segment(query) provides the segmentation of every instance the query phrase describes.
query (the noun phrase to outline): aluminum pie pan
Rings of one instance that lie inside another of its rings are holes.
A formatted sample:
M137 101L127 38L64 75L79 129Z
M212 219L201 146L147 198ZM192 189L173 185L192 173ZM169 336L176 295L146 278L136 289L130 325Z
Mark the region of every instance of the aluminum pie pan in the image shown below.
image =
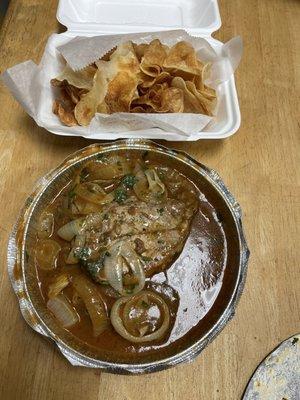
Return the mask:
M9 238L8 249L8 271L13 288L18 298L21 312L27 323L37 332L53 340L61 352L73 366L82 366L101 369L112 373L137 374L154 372L174 366L180 363L193 361L201 352L217 335L234 315L237 304L244 288L247 270L247 265L250 253L246 241L242 225L242 214L240 206L229 191L216 171L210 169L183 152L166 148L151 141L140 139L128 139L108 143L91 145L74 153L68 157L58 166L38 181L32 193L27 199L18 219ZM206 181L226 204L228 211L232 217L237 234L239 249L239 260L236 273L236 280L232 292L224 308L216 321L207 332L186 348L171 356L149 362L137 362L133 363L115 362L94 357L90 352L86 352L74 345L66 342L58 332L54 331L45 320L45 316L38 309L35 303L28 282L35 277L28 278L26 248L26 242L32 216L40 205L41 199L50 188L73 168L88 160L95 158L100 153L119 151L142 151L153 152L168 158L175 163L179 163Z

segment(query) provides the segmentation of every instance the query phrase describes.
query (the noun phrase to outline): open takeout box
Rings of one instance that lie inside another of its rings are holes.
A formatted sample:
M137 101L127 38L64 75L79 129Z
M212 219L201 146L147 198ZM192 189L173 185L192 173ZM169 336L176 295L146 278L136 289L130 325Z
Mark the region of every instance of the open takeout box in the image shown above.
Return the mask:
M58 135L73 136L81 136L92 139L143 138L157 138L171 140L219 139L227 137L236 132L240 124L240 114L233 73L229 78L218 85L218 105L216 115L207 125L207 116L202 123L204 127L197 130L199 114L148 114L139 115L139 123L132 120L133 114L124 113L122 123L114 121L115 115L109 116L105 123L99 126L92 121L91 125L87 127L78 126L74 127L63 126L55 115L51 111L54 98L54 90L50 85L50 79L58 75L63 67L63 60L58 49L76 37L89 37L103 35L129 34L135 32L153 32L180 29L179 33L185 31L193 37L200 37L205 39L222 61L225 45L211 37L212 33L218 29L221 24L217 0L108 0L60 0L57 13L57 19L68 28L64 33L51 35L46 45L44 56L39 66L35 65L31 60L11 68L3 74L3 79L13 94L30 116L34 118L38 125ZM145 115L154 117L151 122L142 120ZM162 121L163 118L173 118L171 123ZM156 116L161 116L161 121L155 120Z

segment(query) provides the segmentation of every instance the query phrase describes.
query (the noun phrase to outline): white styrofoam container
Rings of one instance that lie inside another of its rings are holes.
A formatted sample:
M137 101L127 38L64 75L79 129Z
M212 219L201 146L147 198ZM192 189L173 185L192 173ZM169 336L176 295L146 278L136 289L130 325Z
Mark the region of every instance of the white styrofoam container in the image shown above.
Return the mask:
M136 32L167 30L180 28L185 30L191 35L205 38L218 53L223 43L212 38L211 34L220 28L221 22L217 0L60 0L58 5L57 16L58 21L67 27L67 32L51 35L47 43L46 48L55 54L57 47L77 36L89 36ZM221 100L216 117L204 129L201 133L201 139L222 139L234 134L240 126L240 113L234 78L234 75L226 82L221 84L218 89ZM159 137L159 129L152 129L151 136L155 138ZM55 115L49 115L49 124L57 118ZM124 132L123 137L127 137L133 132ZM92 139L103 139L100 134ZM193 135L185 140L195 140ZM133 134L138 137L138 130Z

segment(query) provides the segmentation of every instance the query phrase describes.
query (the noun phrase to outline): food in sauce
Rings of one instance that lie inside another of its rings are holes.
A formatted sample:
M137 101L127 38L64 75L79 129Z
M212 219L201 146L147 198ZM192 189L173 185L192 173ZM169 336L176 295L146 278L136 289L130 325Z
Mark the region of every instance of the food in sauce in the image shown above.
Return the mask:
M85 163L66 186L41 213L37 223L37 232L33 252L43 295L48 309L62 327L95 346L97 339L112 336L134 345L163 342L167 340L175 320L179 300L179 295L174 288L165 283L160 283L156 278L167 271L181 252L189 235L193 219L198 214L199 194L193 183L175 169L142 158L100 154L98 158Z
M216 105L216 91L204 83L210 74L210 63L204 62L199 59L192 45L184 41L179 42L170 47L163 44L156 38L148 44L136 44L129 41L119 45L97 62L79 71L73 71L67 64L60 75L50 81L52 86L58 89L59 94L53 104L53 113L57 115L62 123L68 126L80 125L85 126L89 125L96 113L112 114L118 112L145 113L198 113L212 116Z

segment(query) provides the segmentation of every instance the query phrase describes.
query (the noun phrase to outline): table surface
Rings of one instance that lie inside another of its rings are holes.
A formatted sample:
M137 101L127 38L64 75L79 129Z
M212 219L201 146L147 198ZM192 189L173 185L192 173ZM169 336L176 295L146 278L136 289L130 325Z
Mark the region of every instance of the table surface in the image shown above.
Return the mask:
M1 267L0 280L0 400L96 399L139 400L141 395L148 400L163 399L185 399L233 400L240 399L247 382L258 363L279 342L299 331L300 293L299 254L300 198L299 185L300 145L299 83L300 49L300 4L298 0L219 0L223 26L214 36L223 42L238 34L243 37L245 48L243 60L236 74L236 80L242 115L242 126L235 135L223 141L201 141L194 143L167 143L172 147L183 149L202 162L217 170L243 207L244 225L251 255L246 286L235 316L222 332L193 363L179 366L169 370L146 376L119 376L69 365L52 344L37 334L26 325L19 312L17 300L11 288L6 269L6 247L9 233L23 203L37 179L59 163L70 153L91 143L85 139L57 137L38 127L15 101L4 86L0 83L0 205L1 213L0 236ZM28 59L39 61L49 34L64 30L55 19L57 0L12 0L5 20L0 32L0 71Z

